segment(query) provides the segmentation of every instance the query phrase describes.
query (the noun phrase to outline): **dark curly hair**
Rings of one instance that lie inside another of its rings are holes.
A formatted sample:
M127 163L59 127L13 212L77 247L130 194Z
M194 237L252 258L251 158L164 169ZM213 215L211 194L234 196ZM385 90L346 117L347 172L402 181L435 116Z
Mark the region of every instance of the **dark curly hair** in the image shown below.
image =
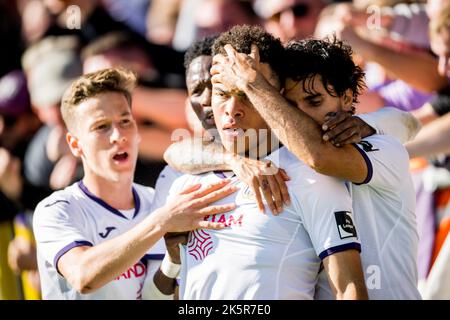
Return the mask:
M184 66L187 72L188 68L192 61L196 58L203 55L207 56L211 56L212 54L212 46L214 42L218 37L219 36L217 33L216 35L205 37L193 43L187 50L184 56Z
M284 54L284 49L280 39L275 37L260 27L256 26L242 25L234 26L234 27L220 35L213 44L212 51L212 55L221 54L227 55L223 47L227 44L230 44L233 48L239 52L247 54L251 54L251 45L254 44L259 48L260 61L269 64L274 72L281 78L282 74L282 66Z
M289 78L295 81L303 81L303 88L305 92L312 93L313 81L315 75L320 75L322 79L322 83L329 94L333 96L342 96L350 88L353 93L353 102L356 104L358 96L365 87L364 74L363 70L355 64L351 57L353 52L350 46L333 37L328 39L319 40L311 39L290 42L286 47L284 70L283 70L285 78ZM333 90L328 87L331 86Z

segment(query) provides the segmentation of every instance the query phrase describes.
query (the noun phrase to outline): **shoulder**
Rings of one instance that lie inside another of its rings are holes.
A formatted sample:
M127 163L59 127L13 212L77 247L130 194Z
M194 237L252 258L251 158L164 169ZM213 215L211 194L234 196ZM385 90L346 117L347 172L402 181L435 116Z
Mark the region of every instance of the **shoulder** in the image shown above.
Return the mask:
M287 185L291 194L293 193L297 194L299 198L304 198L313 195L317 196L327 194L329 189L331 191L344 187L344 182L336 178L324 175L317 172L312 169L290 152L284 147L282 147L267 158L286 171L291 180L287 182Z
M166 165L159 175L156 184L156 188L160 187L162 185L169 185L173 183L173 181L180 177L184 175L184 174L174 169L168 165Z
M364 152L367 156L380 157L388 162L389 160L396 161L402 161L409 164L409 157L408 153L406 149L400 141L395 138L388 135L374 135L364 138L363 140L356 144L359 150Z
M57 221L58 220L62 220L73 219L75 215L79 212L80 200L82 203L82 198L77 185L74 184L64 189L57 191L53 193L49 196L41 201L37 206L34 213L33 218L33 223L36 224L49 220Z

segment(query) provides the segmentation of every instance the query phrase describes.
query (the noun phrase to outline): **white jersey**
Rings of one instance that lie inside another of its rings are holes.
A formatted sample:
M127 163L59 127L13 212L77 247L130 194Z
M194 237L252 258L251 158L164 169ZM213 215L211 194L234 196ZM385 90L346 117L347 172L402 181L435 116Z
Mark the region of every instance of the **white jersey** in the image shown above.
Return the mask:
M415 208L415 192L409 172L409 158L406 150L398 140L389 136L374 135L364 139L361 143L356 145L359 152L363 155L368 167L368 176L362 185L351 184L355 224L358 229L362 247L361 257L370 299L421 299L417 287L418 278L417 269L418 235L416 227ZM325 275L321 273L316 295L317 299L332 299L333 297Z
M181 254L182 262L180 290L180 299L312 299L322 259L337 252L350 249L360 250L360 246L352 220L351 198L345 184L336 179L318 174L297 159L283 147L267 157L278 166L284 168L291 179L287 183L292 203L277 217L268 212L264 214L259 211L254 197L249 188L235 177L231 178L233 183L240 187L238 191L214 204L236 203L236 209L230 212L207 217L206 220L226 223L227 227L222 230L210 230L200 229L190 233L187 245L182 247ZM224 179L215 172L201 175L186 175L176 180L171 189L169 198L173 196L189 185L200 183L204 186Z
M76 291L57 270L58 260L67 252L77 246L94 246L117 236L129 230L148 216L151 212L151 206L154 194L154 189L133 183L133 195L135 202L135 208L131 210L117 210L95 196L80 181L62 190L55 192L39 203L35 211L33 220L34 230L37 246L38 265L40 275L43 299L140 299L142 295L142 286L149 268L156 269L164 255L165 249L154 247L139 261L108 284L90 294L81 294ZM158 260L148 265L148 259Z
M178 171L167 165L161 172L156 182L155 189L155 195L154 197L152 211L164 206L167 200L169 193L171 187L175 180L180 177L184 175L184 174Z

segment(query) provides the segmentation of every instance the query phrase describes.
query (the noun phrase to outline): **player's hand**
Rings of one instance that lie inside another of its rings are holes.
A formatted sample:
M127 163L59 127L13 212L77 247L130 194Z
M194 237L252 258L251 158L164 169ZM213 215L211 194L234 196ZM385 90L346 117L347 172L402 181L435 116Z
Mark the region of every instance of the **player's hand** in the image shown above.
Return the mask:
M8 250L8 263L11 269L17 274L23 271L28 270L37 270L37 266L36 249L29 241L21 237L16 237L9 243Z
M282 212L284 204L289 205L290 203L290 198L286 183L290 179L284 170L277 167L270 161L263 161L237 156L235 156L230 164L233 171L239 179L247 184L251 189L255 195L258 206L261 212L264 212L263 195L270 209L275 216Z
M181 262L179 244L183 244L183 245L187 244L189 232L184 232L180 233L166 233L164 237L166 247L169 258L173 263L177 264L181 264Z
M322 126L322 130L324 131L323 138L324 141L328 141L336 147L341 147L347 144L358 143L364 138L375 133L375 130L358 117L352 115L352 113L343 111L339 112L326 114L325 121Z
M226 226L222 223L213 222L204 220L206 216L227 212L235 209L235 204L231 203L220 205L211 206L209 205L237 191L238 187L229 185L230 179L224 179L219 182L202 188L200 184L195 185L188 188L182 192L163 207L154 212L155 218L160 219L160 222L165 232L180 232L194 230L199 228L214 229L221 229Z
M218 54L213 57L212 66L210 70L212 83L220 83L230 87L236 87L243 91L244 91L248 84L255 83L266 80L260 71L260 61L258 47L254 43L250 54L238 53L231 45L228 44L223 47L227 55Z

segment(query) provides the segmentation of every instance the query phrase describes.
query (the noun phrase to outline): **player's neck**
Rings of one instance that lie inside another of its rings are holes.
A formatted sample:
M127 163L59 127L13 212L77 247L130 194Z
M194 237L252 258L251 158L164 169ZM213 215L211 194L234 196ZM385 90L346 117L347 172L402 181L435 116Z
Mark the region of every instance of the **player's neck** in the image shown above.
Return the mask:
M117 182L105 179L102 177L86 174L83 179L83 183L89 191L97 197L101 199L114 208L120 210L125 210L135 208L134 199L132 189L133 177L130 177Z

